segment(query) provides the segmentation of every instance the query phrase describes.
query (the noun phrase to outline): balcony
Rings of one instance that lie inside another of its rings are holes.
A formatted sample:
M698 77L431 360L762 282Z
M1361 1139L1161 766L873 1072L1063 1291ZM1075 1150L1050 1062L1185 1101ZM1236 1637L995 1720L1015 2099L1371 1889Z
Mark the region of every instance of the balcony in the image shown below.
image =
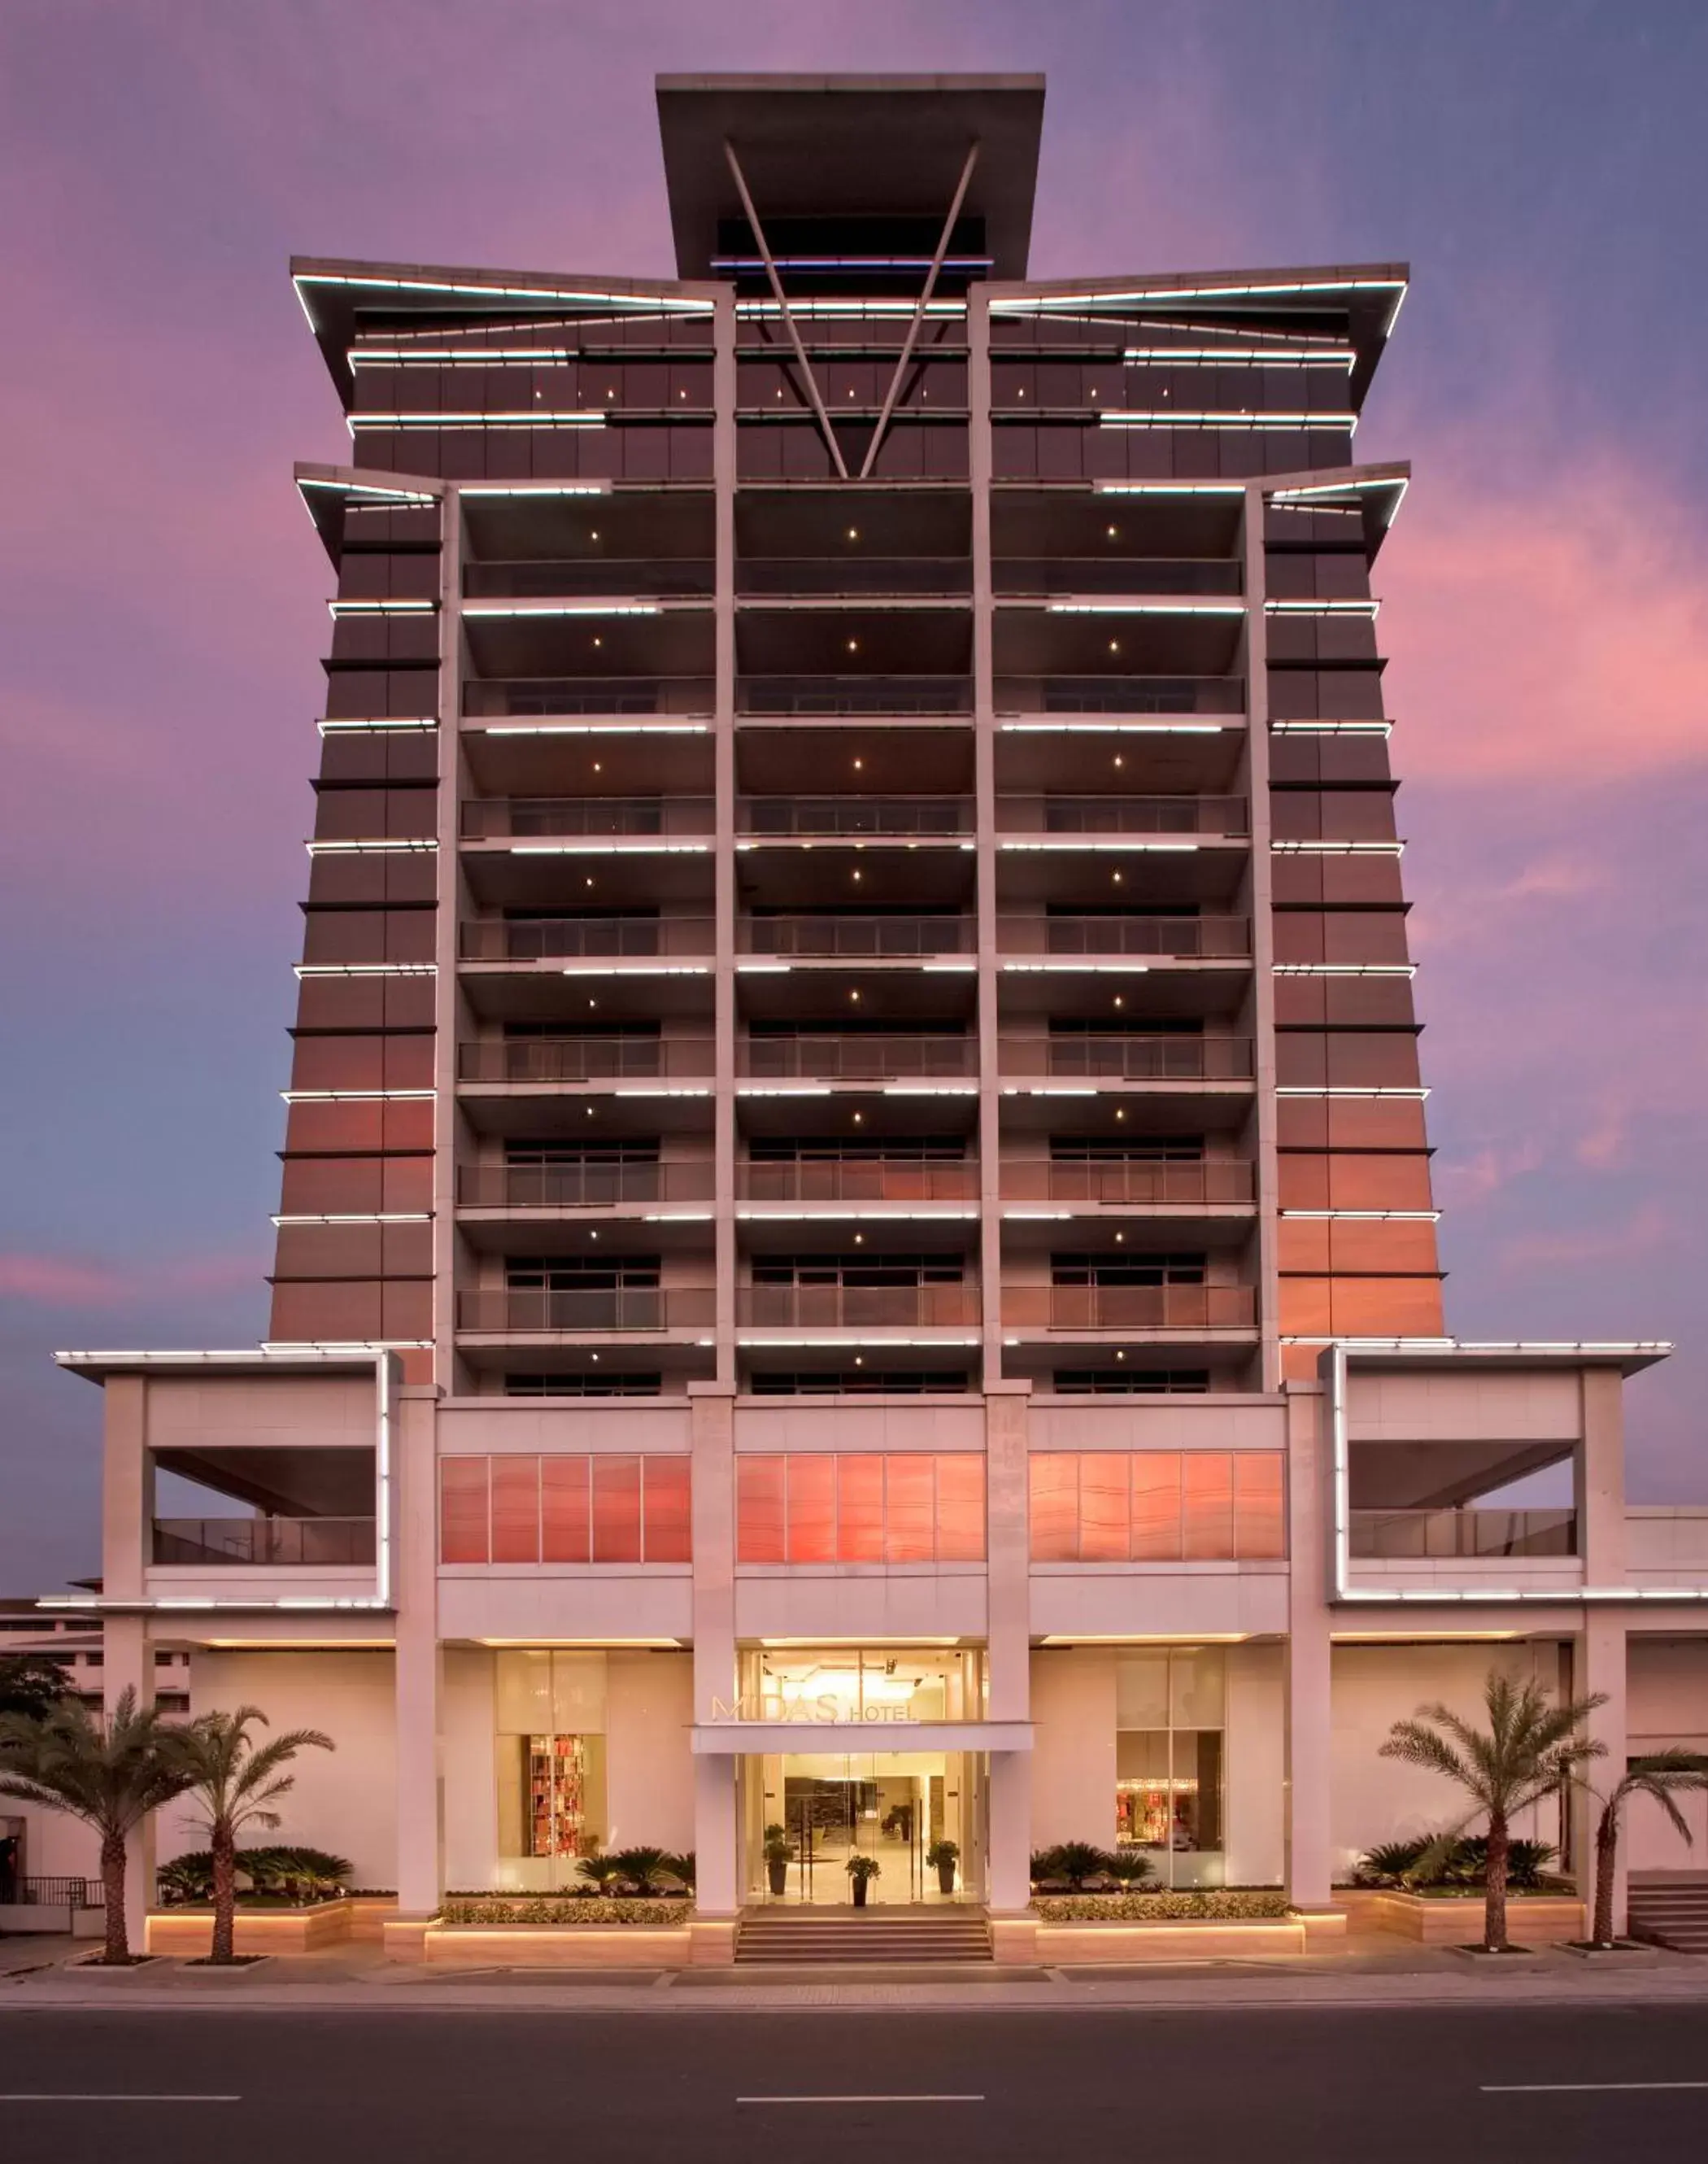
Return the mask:
M951 915L889 916L828 913L747 918L742 927L743 951L750 954L819 959L896 959L929 955L969 953L976 948L976 924L968 918Z
M509 717L646 715L710 720L715 712L715 684L712 676L635 676L600 679L590 676L568 678L525 677L470 679L463 685L463 714L469 720L501 720Z
M739 1071L745 1079L760 1079L866 1082L972 1077L978 1071L977 1041L966 1036L857 1033L791 1038L748 1037L738 1048Z
M462 830L464 839L595 837L710 836L715 824L713 800L702 797L654 796L649 797L612 797L482 799L464 802Z
M1009 916L998 919L998 943L1006 956L1081 956L1143 955L1185 959L1250 959L1250 923L1243 917L1204 916L1193 917L1089 915Z
M1349 1513L1349 1554L1355 1559L1410 1560L1574 1557L1578 1554L1576 1513L1568 1509L1466 1509L1353 1510Z
M1025 558L998 556L992 562L992 585L998 598L1082 595L1239 596L1242 591L1242 565L1232 559L1162 558L1073 557Z
M459 1079L470 1083L534 1085L595 1081L616 1079L710 1078L715 1065L714 1048L709 1040L616 1036L532 1037L468 1042L459 1048Z
M1253 1044L1248 1038L1136 1032L1129 1035L1098 1033L1003 1037L998 1044L999 1069L1003 1075L1043 1075L1114 1081L1249 1081L1253 1076Z
M971 798L955 796L842 796L818 797L742 797L739 802L737 821L741 834L756 838L806 837L810 838L953 837L972 834L975 827L975 805Z
M1002 1321L1004 1331L1032 1331L1250 1330L1255 1324L1255 1293L1250 1286L1223 1284L1142 1284L1071 1285L1006 1282L1002 1292Z
M1067 834L1200 833L1244 838L1249 832L1247 801L1244 797L1221 796L1006 796L998 800L996 822L998 833Z
M686 1330L709 1331L715 1322L715 1288L710 1286L623 1287L609 1289L480 1289L460 1293L457 1304L458 1328L462 1332L513 1337L563 1333L600 1336Z
M574 959L667 957L710 957L714 950L714 921L709 917L568 917L514 920L475 920L461 927L461 959L476 962L522 962Z
M864 1286L832 1284L755 1285L741 1288L738 1293L738 1320L743 1326L762 1329L935 1329L977 1327L981 1314L977 1288L955 1284Z
M855 596L864 598L956 597L971 594L972 564L966 556L890 556L864 559L853 555L831 558L788 557L739 559L735 572L737 597L813 598Z
M1174 1160L1137 1158L1091 1158L1087 1159L1004 1159L1000 1169L1000 1190L1003 1202L1048 1201L1117 1206L1191 1207L1251 1205L1255 1198L1254 1168L1249 1161L1235 1159Z
M1130 676L1061 675L1035 677L999 676L994 681L994 703L997 714L1003 717L1087 713L1121 715L1172 714L1236 717L1245 713L1244 680L1225 676Z
M473 1165L459 1169L457 1200L463 1208L506 1211L552 1211L666 1202L710 1201L714 1193L713 1169L710 1162L591 1162L537 1166Z
M466 599L623 597L657 599L696 599L710 597L715 591L715 567L709 559L580 559L468 562L464 568L464 593Z
M911 1204L977 1201L979 1190L978 1164L963 1160L933 1160L904 1158L747 1162L738 1169L739 1194L745 1201L779 1203L810 1202L834 1203L892 1202Z
M972 707L972 680L966 675L883 676L872 675L747 675L737 685L737 712L745 717L932 716L971 717Z
M233 1516L198 1519L155 1519L153 1523L153 1563L173 1567L331 1568L373 1566L376 1555L376 1520L369 1515L348 1517Z

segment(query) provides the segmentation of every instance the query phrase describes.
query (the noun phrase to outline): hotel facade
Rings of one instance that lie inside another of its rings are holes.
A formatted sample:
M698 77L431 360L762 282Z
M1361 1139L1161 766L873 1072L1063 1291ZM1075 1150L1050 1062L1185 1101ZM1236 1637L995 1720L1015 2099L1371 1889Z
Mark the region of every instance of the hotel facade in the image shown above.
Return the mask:
M1621 1390L1660 1344L1466 1344L1445 1335L1373 571L1407 474L1356 460L1354 430L1407 290L1400 265L1031 281L1027 253L1044 90L1038 78L709 78L658 84L675 280L299 260L295 286L348 423L348 455L296 472L334 584L268 1342L251 1352L61 1354L106 1390L105 1682L151 1683L160 1649L188 1650L195 1707L249 1702L333 1733L337 1756L303 1766L285 1836L332 1847L422 1919L451 1890L558 1888L596 1847L695 1851L699 1918L846 1899L849 1853L878 1858L873 1900L1023 1912L1032 1851L1068 1840L1143 1850L1164 1886L1277 1888L1318 1912L1367 1846L1444 1822L1452 1798L1376 1753L1391 1721L1439 1697L1470 1710L1491 1662L1605 1703L1594 1724L1611 1754L1708 1739L1708 1510L1626 1506ZM1636 1863L1683 1861L1658 1817L1633 1825ZM1582 1867L1585 1827L1550 1808L1534 1829ZM1552 1468L1560 1502L1524 1508L1508 1491ZM792 1851L773 1895L767 1829ZM955 1844L947 1896L925 1850Z

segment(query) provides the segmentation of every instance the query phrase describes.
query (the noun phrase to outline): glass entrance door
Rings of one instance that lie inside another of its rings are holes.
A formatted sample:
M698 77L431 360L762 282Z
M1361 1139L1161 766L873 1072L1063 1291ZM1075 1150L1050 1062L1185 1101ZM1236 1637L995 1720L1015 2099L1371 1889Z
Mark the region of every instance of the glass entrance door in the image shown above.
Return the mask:
M748 1760L743 1770L747 1898L754 1902L846 1905L853 1901L851 1861L863 1857L878 1867L867 1878L867 1906L891 1906L981 1899L983 1887L984 1759L979 1752L792 1753Z

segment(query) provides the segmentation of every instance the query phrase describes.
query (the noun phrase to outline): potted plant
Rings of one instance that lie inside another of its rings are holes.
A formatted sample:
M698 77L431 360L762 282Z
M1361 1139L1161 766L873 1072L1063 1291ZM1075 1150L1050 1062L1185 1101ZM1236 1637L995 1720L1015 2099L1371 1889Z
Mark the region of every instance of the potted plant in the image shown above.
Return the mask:
M851 1881L853 1905L861 1909L867 1905L869 1881L881 1874L881 1865L876 1858L857 1853L847 1858L845 1869Z
M935 1868L937 1873L940 1893L946 1898L954 1893L956 1867L960 1852L958 1844L950 1840L938 1839L933 1841L926 1849L925 1861L928 1867Z
M794 1850L782 1823L773 1823L766 1826L763 1849L769 1892L773 1897L782 1897L786 1892L788 1867L794 1857Z

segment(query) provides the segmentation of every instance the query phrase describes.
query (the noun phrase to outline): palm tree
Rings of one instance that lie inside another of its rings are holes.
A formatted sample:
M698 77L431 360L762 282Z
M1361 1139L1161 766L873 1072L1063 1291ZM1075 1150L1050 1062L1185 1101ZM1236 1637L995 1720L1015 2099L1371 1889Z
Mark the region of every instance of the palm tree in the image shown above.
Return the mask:
M218 1964L233 1960L237 1836L245 1825L277 1827L280 1818L270 1806L293 1788L295 1776L280 1771L305 1747L335 1748L331 1738L319 1731L305 1729L286 1732L258 1746L248 1733L252 1722L267 1725L266 1716L256 1707L244 1704L233 1711L202 1715L175 1740L174 1756L186 1776L184 1787L199 1807L209 1837L212 1866L213 1915L210 1959Z
M1483 1691L1489 1726L1480 1731L1439 1703L1420 1707L1416 1719L1395 1723L1380 1754L1438 1772L1468 1792L1471 1808L1429 1843L1413 1867L1412 1876L1425 1878L1438 1869L1460 1835L1480 1816L1487 1820L1484 1951L1507 1951L1506 1894L1511 1821L1519 1812L1559 1790L1588 1760L1605 1754L1605 1746L1582 1736L1583 1721L1605 1700L1605 1694L1558 1704L1532 1680L1518 1686L1496 1669L1490 1671Z
M1595 1835L1595 1877L1593 1922L1590 1936L1592 1945L1606 1946L1614 1943L1613 1914L1617 1850L1623 1809L1630 1796L1640 1794L1650 1797L1662 1807L1674 1828L1690 1845L1693 1836L1674 1798L1679 1791L1708 1790L1708 1759L1680 1749L1670 1749L1632 1760L1626 1774L1605 1797L1591 1789L1602 1805Z
M135 1689L127 1688L105 1716L95 1715L78 1698L64 1698L43 1716L0 1715L0 1794L73 1815L90 1825L99 1838L105 1908L104 1962L125 1966L130 1959L125 1916L125 1881L129 1837L150 1814L185 1791L193 1778L177 1752L183 1726L164 1720L154 1704L139 1705Z

